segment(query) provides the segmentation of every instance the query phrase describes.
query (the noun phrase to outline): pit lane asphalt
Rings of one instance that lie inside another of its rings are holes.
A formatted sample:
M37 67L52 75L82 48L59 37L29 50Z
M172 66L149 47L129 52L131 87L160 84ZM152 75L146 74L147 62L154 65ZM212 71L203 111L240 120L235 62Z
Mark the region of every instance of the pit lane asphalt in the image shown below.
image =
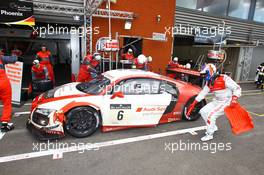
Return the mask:
M172 143L200 143L200 137L203 136L204 131L198 132L198 135L184 134L137 142L101 148L97 150L86 151L82 154L75 152L63 154L63 158L58 160L52 160L52 156L48 156L24 160L2 163L0 165L0 175L13 174L24 174L28 175L39 174L105 174L189 174L227 174L258 175L263 173L264 161L264 149L263 145L264 131L264 101L264 94L259 92L246 92L239 102L251 112L255 125L255 129L251 132L236 136L231 133L229 124L224 115L218 119L217 123L220 130L216 134L215 139L208 143L231 143L232 150L228 151L219 151L214 154L209 151L188 150L184 151L178 150L174 152L168 150L165 145ZM132 129L128 130L106 133L96 132L93 136L82 139L78 139L68 136L58 142L67 143L95 143L133 137L195 127L204 125L202 119L194 122L185 122L185 121L162 125L155 128ZM28 115L22 115L13 119L16 126L15 130L6 134L0 142L0 157L25 153L33 152L33 144L39 143L25 128L25 123ZM30 106L25 106L21 108L14 108L14 112L18 112L29 111Z

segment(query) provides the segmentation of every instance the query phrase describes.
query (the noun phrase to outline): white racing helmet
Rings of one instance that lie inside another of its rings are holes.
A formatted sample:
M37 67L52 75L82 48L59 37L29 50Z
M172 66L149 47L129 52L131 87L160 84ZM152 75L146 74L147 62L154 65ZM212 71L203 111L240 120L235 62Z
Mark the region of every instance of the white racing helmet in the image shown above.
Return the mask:
M178 62L179 58L178 60L178 57L174 57L173 60L174 62Z
M93 56L94 59L98 61L100 61L102 58L100 54L101 53L94 53Z
M128 50L129 53L133 53L133 51L130 47Z
M190 69L191 69L191 64L189 63L187 63L185 67L185 68Z
M33 65L37 65L40 64L39 60L35 59L33 62Z
M148 60L148 58L144 55L142 54L138 56L138 62L139 64L143 64L147 62Z

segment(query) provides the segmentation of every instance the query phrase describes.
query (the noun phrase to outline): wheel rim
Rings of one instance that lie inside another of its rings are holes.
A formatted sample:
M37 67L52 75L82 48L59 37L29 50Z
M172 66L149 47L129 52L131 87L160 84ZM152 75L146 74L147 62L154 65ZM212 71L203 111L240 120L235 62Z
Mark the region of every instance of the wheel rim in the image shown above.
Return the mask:
M76 113L75 113L74 117L71 118L68 122L69 130L73 132L78 133L84 134L90 132L96 125L96 119L92 113L88 111L84 110L83 110Z

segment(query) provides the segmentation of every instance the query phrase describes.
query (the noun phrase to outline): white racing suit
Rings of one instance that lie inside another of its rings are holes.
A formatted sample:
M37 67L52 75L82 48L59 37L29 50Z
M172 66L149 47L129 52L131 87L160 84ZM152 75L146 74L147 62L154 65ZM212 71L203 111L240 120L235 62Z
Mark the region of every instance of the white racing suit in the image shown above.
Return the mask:
M205 122L207 126L207 133L212 135L217 129L216 123L216 119L220 116L224 114L224 109L228 106L230 105L233 96L240 97L241 95L241 89L239 85L228 76L226 75L221 75L215 80L213 85L206 85L196 98L196 101L199 102L203 100L209 92L212 92L215 98L214 98L212 102L209 103L200 110L200 113Z

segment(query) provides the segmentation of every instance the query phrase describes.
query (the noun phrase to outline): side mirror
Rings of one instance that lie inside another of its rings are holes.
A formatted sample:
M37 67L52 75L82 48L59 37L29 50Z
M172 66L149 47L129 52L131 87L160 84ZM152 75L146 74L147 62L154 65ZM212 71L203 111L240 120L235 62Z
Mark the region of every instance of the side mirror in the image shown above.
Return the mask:
M124 98L124 94L120 91L119 92L115 92L111 97L111 99L115 99L116 97L120 98Z

